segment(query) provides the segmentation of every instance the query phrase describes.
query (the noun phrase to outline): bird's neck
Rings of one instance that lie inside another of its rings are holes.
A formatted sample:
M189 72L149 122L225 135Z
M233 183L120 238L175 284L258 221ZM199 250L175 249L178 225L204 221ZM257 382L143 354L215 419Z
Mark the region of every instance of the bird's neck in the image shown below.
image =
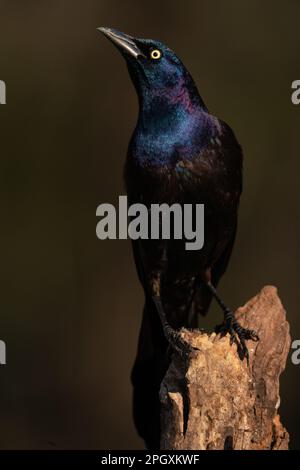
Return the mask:
M143 90L143 93L138 93L139 99L139 113L138 122L130 144L130 152L142 165L147 164L158 165L171 163L178 158L191 158L198 153L209 141L214 131L215 124L212 116L208 112L196 89L193 90L180 87L175 90Z
M139 101L139 124L146 128L156 127L155 123L159 120L160 130L161 133L165 129L169 131L170 126L176 128L176 125L181 124L183 119L187 120L192 119L202 111L208 111L197 90L191 77L190 76L188 81L186 77L174 85L167 87L154 89L145 87L137 90Z
M186 159L190 160L200 153L202 149L206 147L214 136L216 132L216 119L204 110L198 110L192 113L188 112L182 108L170 109L165 103L161 103L158 110L151 108L146 108L141 107L138 122L130 143L129 150L129 154L142 166L150 166L172 165L179 159Z
M156 166L173 164L178 159L191 159L205 147L213 136L216 128L216 120L209 113L197 90L190 76L186 77L169 87L148 87L135 84L139 100L139 115L137 125L131 140L128 153L142 165L152 165Z

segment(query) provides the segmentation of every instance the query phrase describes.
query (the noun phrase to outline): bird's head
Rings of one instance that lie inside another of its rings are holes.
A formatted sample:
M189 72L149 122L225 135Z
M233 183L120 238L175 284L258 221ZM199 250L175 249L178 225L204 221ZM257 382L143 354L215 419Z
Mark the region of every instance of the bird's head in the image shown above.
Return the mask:
M175 105L184 107L187 111L191 111L195 107L204 106L196 87L189 73L181 61L174 52L162 43L151 39L145 39L135 38L110 28L101 27L99 29L119 50L125 59L128 67L131 78L136 89L141 103L146 106L155 101L155 105L167 102L170 106Z

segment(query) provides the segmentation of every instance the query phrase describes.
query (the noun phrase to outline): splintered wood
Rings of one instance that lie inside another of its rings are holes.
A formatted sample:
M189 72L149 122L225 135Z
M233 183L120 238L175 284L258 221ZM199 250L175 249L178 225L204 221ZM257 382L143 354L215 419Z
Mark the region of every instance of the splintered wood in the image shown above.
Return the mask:
M161 385L160 398L162 404L161 425L161 449L196 450L288 450L289 434L281 423L278 410L280 404L279 385L279 377L285 367L291 341L285 311L274 287L267 286L244 306L237 310L236 316L243 327L256 330L260 338L259 342L247 341L250 357L249 368L245 360L241 361L237 351L237 344L230 345L229 335L223 337L214 333L209 334L196 330L192 331L182 330L183 338L198 349L194 357L185 361L174 354L171 364Z

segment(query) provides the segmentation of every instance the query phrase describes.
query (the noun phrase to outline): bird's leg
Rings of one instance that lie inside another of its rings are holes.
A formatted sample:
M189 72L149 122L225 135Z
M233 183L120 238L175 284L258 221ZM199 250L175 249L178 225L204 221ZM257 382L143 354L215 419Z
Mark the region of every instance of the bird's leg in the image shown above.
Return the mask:
M161 293L162 279L167 269L168 262L167 255L166 246L160 244L155 246L154 251L156 256L151 256L151 262L146 260L145 253L142 249L141 245L139 243L139 252L143 267L145 278L145 283L147 287L147 292L154 303L160 319L164 335L170 346L179 353L181 357L186 358L190 356L196 349L191 346L181 337L180 333L169 324L163 304ZM153 259L157 259L157 263L152 264Z
M161 298L154 295L153 300L156 306L161 321L164 334L171 347L176 351L177 351L182 358L187 358L195 352L196 348L194 348L185 341L180 335L179 331L171 327L166 318L166 315L162 305Z
M209 280L206 285L210 290L213 296L216 300L222 309L224 313L224 323L220 329L225 333L229 332L231 344L234 342L238 343L242 357L242 358L246 358L248 365L249 363L249 354L248 349L246 345L246 340L258 341L259 337L255 331L243 328L236 319L234 313L225 305L223 301L220 297L216 289ZM236 341L238 337L239 342Z
M157 273L156 275L152 276L151 283L150 282L151 288L152 298L155 305L160 318L164 334L168 342L173 349L179 353L182 358L187 358L193 355L197 348L194 348L181 338L179 331L174 329L169 323L163 306L161 297L160 293L161 283L161 274Z

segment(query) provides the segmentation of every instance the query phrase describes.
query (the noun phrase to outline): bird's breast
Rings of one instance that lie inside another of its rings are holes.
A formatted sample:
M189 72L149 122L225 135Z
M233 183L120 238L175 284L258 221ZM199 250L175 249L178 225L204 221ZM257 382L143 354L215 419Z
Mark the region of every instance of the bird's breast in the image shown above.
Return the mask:
M212 121L204 120L194 128L188 129L185 136L170 137L166 134L161 134L154 136L149 132L142 132L140 128L136 130L129 146L125 170L125 180L128 193L133 202L142 202L146 204L161 203L204 203L211 212L215 212L219 209L224 212L229 211L237 204L239 198L241 183L241 171L240 148L231 145L227 138L227 132L225 128L225 137L219 124L211 117Z
M211 139L215 137L219 130L218 120L207 113L202 112L190 113L176 109L166 114L153 114L146 119L143 117L139 117L138 123L130 142L129 151L131 158L135 159L137 165L151 167L173 166L180 159L192 159L210 144Z

